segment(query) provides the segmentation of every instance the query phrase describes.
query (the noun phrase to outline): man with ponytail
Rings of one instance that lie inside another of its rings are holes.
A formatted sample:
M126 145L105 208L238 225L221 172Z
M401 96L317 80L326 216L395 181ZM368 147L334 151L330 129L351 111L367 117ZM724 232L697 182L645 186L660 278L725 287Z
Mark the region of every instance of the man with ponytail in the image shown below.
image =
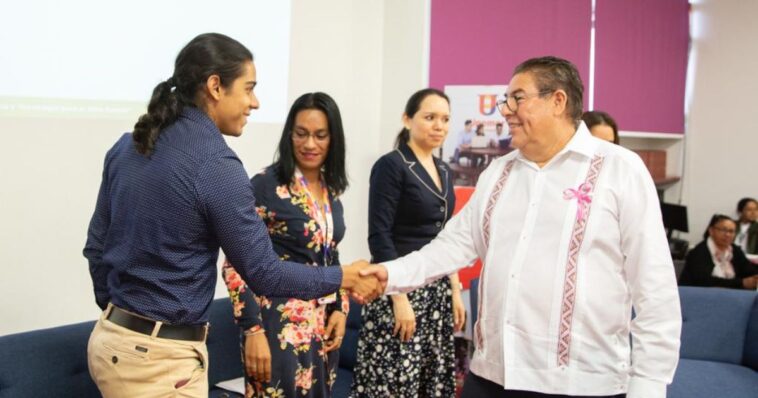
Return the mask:
M359 264L337 267L311 267L279 260L272 247L266 227L256 213L252 186L239 158L226 144L222 135L240 136L250 112L260 106L254 93L256 74L252 53L239 42L221 34L211 33L197 36L182 49L176 59L174 74L155 88L146 113L140 117L132 133L124 134L106 155L102 180L84 251L92 277L96 301L103 312L90 337L88 355L90 373L104 397L154 397L163 396L204 397L208 395L206 338L210 305L214 295L219 247L255 294L310 299L327 296L342 287L348 289L358 301L372 300L384 289L374 277L359 277Z

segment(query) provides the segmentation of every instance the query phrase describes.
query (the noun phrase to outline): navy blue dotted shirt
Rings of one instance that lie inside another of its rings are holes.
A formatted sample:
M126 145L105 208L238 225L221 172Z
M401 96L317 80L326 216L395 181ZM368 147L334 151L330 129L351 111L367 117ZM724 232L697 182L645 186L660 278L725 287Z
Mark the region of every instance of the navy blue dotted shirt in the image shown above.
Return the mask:
M156 320L178 325L195 325L207 322L216 282L216 264L220 246L250 288L258 295L311 299L327 295L337 290L341 284L342 272L340 267L312 267L280 260L273 250L266 226L257 215L252 185L238 157L226 144L216 125L201 110L187 107L176 122L162 131L149 158L137 153L131 134L124 134L107 154L96 208L90 223L84 255L88 260L97 304L104 309L109 301L115 305Z

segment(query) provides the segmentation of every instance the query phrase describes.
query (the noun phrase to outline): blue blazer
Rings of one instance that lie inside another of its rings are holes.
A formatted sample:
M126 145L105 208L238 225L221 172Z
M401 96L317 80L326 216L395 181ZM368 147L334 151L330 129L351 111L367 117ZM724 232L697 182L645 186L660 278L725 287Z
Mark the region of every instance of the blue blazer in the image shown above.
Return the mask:
M435 157L434 161L443 187L439 190L407 144L403 143L397 149L382 156L373 166L370 179L369 210L369 232L368 241L373 263L389 261L419 249L431 241L442 229L451 216L455 205L455 198L452 175L446 163Z

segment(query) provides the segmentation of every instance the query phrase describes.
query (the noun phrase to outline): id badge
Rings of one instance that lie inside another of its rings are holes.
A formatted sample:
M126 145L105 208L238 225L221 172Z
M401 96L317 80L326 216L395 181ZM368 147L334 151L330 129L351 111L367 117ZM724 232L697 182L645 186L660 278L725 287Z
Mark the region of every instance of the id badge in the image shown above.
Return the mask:
M337 301L337 296L336 292L329 295L322 297L317 300L320 305L328 304L333 303Z

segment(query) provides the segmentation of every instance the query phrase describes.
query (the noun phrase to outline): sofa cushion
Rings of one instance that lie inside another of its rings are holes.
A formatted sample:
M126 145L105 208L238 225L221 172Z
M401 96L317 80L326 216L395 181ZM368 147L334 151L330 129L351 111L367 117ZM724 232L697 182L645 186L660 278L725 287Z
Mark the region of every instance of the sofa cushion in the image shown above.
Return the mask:
M90 335L94 327L94 321L4 336L0 338L0 398L23 397L33 396L67 398L100 397L99 391L89 375L87 357L87 346Z
M332 398L347 398L349 395L352 382L353 373L346 369L342 368L338 368L337 373L337 377L332 390Z
M680 354L681 358L715 361L741 365L746 336L748 321L755 299L756 292L743 291L734 289L691 287L679 287L683 323Z
M355 366L357 355L357 348L360 330L362 325L362 306L352 301L350 303L350 308L346 324L346 331L340 350L339 363L339 367L348 370L352 370Z
M87 362L87 344L95 321L81 323L5 336L0 337L0 358L4 359L0 364L0 398L6 398L23 396L68 397L76 398L91 397L101 397L89 374ZM223 298L212 301L210 309L210 321L211 325L207 342L209 354L209 383L211 387L220 381L242 377L242 367L239 334L239 329L234 323L230 299Z
M756 294L754 300L746 334L746 340L745 349L743 355L743 364L752 368L753 370L758 371L758 294Z
M221 381L242 377L243 373L242 357L240 345L240 329L234 322L231 301L227 298L221 298L213 301L211 305L209 322L210 326L207 342L210 366L209 371L209 387Z
M744 398L755 398L758 394L758 373L746 367L727 363L688 359L681 359L676 371L673 382L667 389L667 398L717 397Z

